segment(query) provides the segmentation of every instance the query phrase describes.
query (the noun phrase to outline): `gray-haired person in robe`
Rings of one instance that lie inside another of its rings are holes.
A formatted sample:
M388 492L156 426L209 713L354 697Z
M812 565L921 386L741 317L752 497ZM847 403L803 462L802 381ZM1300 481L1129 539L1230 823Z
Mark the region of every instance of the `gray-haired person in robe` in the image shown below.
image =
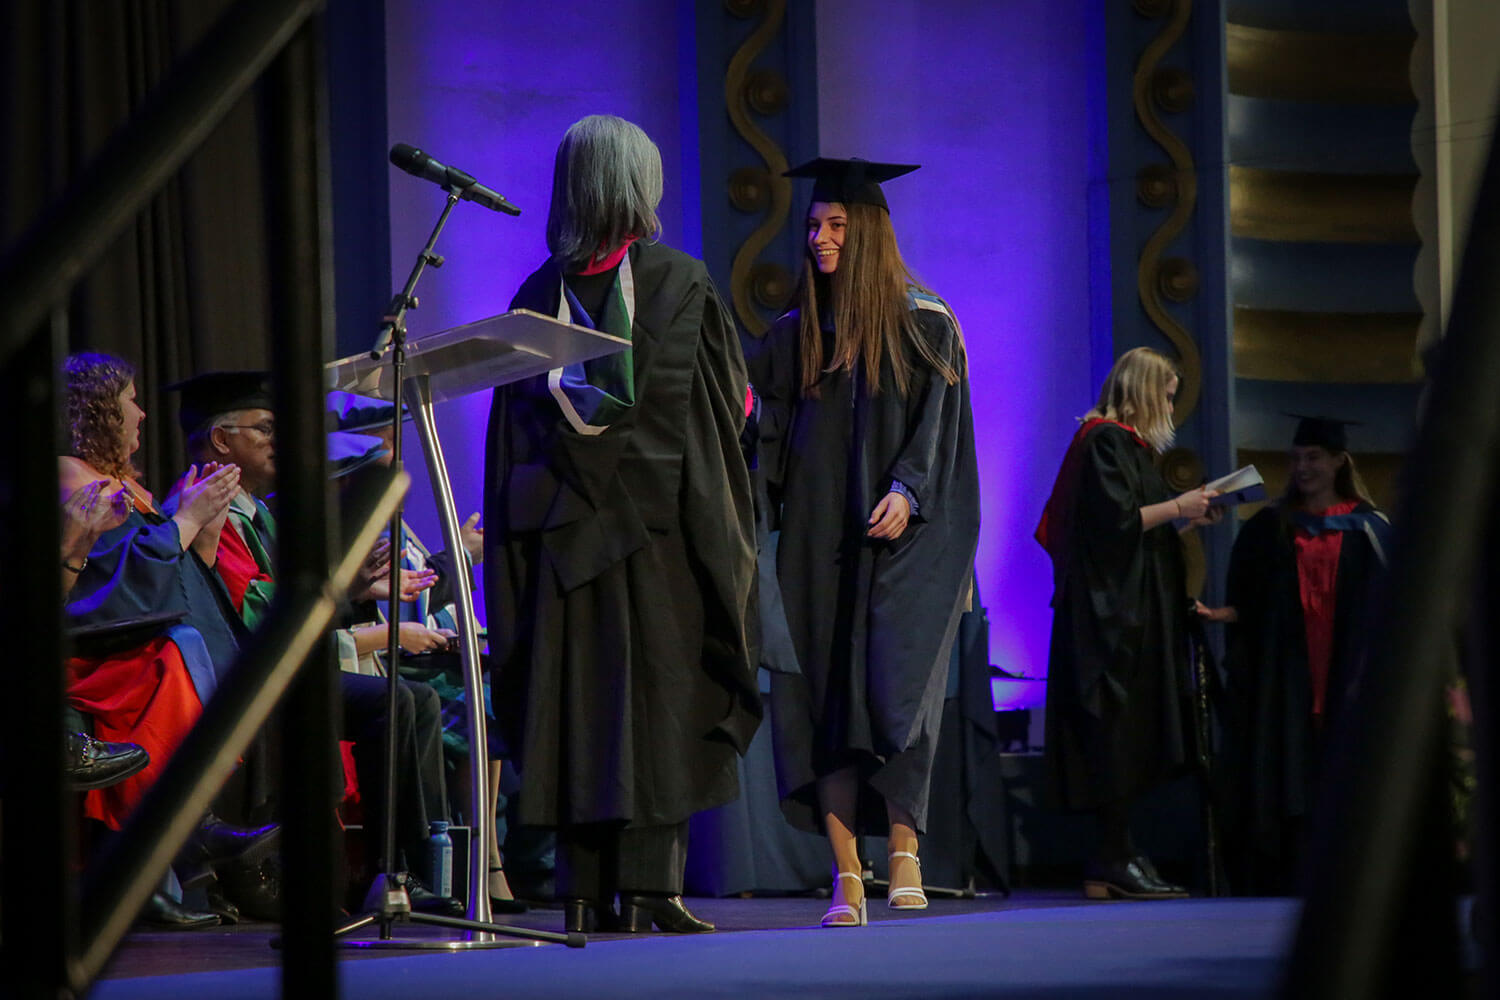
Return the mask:
M968 607L979 523L977 468L962 335L946 304L916 283L901 259L880 182L917 168L821 158L790 173L816 178L807 223L807 263L796 309L777 321L752 358L752 381L762 397L760 458L780 512L778 574L799 671L772 673L772 725L783 812L796 827L827 833L836 865L834 896L823 926L855 926L867 922L855 830L889 830L892 908L926 907L917 855L917 835L924 827L950 653L961 613Z
M523 283L512 304L630 339L629 350L497 389L487 439L484 566L495 714L522 773L521 823L558 829L558 885L570 931L613 925L613 895L620 893L619 925L627 930L711 931L681 904L688 818L738 797L737 755L745 751L761 717L752 621L755 563L751 487L738 439L744 424L747 377L735 329L702 263L656 241L662 180L659 151L640 128L613 116L591 116L571 126L558 149L548 227L549 259Z

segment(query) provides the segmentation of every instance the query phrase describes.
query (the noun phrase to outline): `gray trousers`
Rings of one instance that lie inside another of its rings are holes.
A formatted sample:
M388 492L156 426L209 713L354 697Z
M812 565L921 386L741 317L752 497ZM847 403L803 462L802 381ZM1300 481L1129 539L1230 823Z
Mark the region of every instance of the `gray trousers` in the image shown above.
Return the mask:
M607 902L617 893L677 895L682 892L688 840L688 822L664 826L626 827L612 823L582 824L558 829L557 893L560 898L573 898Z

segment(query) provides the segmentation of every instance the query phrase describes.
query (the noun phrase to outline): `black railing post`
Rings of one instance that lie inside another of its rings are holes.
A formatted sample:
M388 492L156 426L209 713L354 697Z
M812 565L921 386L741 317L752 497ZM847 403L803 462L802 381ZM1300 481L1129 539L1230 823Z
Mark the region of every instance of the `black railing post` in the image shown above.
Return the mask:
M1285 995L1312 998L1396 995L1404 974L1419 974L1428 995L1456 995L1454 885L1448 877L1454 844L1442 841L1447 804L1435 784L1445 777L1443 693L1472 596L1475 571L1500 493L1500 238L1500 144L1493 139L1474 211L1445 339L1437 351L1425 410L1410 452L1396 514L1385 614L1373 626L1370 661L1330 757L1311 841L1312 882L1289 964ZM1475 850L1492 853L1496 845L1479 841ZM1431 913L1424 922L1408 918Z
M327 476L322 364L331 357L333 284L321 32L322 18L310 19L271 68L267 79L271 143L272 344L277 428L279 550L278 587L286 600L316 596L328 573L336 525ZM340 795L337 744L337 666L330 641L319 643L289 691L283 715L283 995L336 997L337 985L333 932L337 922L337 890L341 871L334 813Z
M0 368L0 399L7 400L14 421L9 441L0 452L0 566L11 567L11 583L0 603L0 631L10 645L0 751L3 760L3 844L3 967L6 986L17 998L58 998L67 979L66 968L76 951L77 882L73 872L74 805L63 781L63 643L60 587L57 388L61 349L60 327L38 332Z

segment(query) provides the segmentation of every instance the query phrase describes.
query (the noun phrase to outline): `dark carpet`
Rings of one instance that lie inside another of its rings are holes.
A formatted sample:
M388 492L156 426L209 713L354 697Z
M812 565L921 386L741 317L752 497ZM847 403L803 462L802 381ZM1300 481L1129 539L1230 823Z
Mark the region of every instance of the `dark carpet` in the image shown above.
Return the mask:
M1243 899L1084 904L1073 895L1022 892L1008 899L938 900L922 915L897 917L878 899L871 905L872 925L862 929L822 929L815 926L826 904L816 899L692 900L693 910L719 924L720 932L707 935L598 936L582 950L553 945L451 954L349 951L340 968L343 995L367 1000L419 997L591 997L628 994L685 997L907 997L1162 998L1259 997L1271 995L1298 906L1294 901ZM91 995L98 1000L232 1000L280 995L278 957L267 945L274 928L264 924L193 933L132 935ZM560 913L543 909L512 921L544 929L560 929Z

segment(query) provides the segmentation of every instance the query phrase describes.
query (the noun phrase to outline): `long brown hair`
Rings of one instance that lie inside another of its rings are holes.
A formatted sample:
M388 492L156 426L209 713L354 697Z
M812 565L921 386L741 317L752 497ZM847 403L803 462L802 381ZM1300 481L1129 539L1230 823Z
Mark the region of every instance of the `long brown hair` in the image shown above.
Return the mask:
M861 202L844 205L848 226L830 284L834 325L833 358L825 361L820 323L815 264L809 251L804 256L804 273L798 292L802 396L812 398L818 395L817 382L822 374L863 364L866 381L872 394L878 391L882 361L888 356L898 392L904 397L909 393L913 368L911 351L953 385L964 376L965 360L961 331L955 326L955 343L948 357L943 357L920 331L908 299L909 288L932 294L910 271L900 253L887 210Z
M72 454L82 459L99 472L121 480L139 476L123 446L124 419L119 397L134 380L135 370L128 362L108 354L95 352L83 352L66 357L64 364L66 410Z

